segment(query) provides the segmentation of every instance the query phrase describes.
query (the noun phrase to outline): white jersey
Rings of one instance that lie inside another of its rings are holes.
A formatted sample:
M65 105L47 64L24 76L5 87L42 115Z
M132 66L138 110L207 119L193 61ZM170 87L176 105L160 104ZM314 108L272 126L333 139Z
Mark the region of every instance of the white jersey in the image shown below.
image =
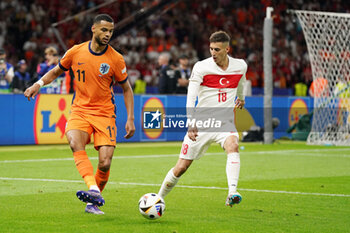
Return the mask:
M196 107L209 107L234 108L236 95L239 99L244 100L243 90L246 77L247 65L243 59L236 59L228 56L229 62L227 69L223 70L215 63L212 57L206 59L201 61L197 62L193 68L189 84L186 108L193 108L195 104L196 98L198 95L198 103Z

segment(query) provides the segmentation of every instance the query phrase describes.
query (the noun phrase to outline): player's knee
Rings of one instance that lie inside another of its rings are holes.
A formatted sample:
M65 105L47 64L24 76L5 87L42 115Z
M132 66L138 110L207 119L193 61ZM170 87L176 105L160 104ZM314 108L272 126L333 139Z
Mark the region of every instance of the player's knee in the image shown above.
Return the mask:
M227 151L227 153L239 152L238 151L239 146L237 142L234 141L234 142L227 143L225 146L225 150Z
M69 139L69 144L72 151L74 152L82 150L84 150L84 147L82 143L81 143L77 140L73 138L70 141Z
M110 168L111 164L111 160L107 159L106 159L102 161L99 161L98 167L99 169L100 170L104 172L108 172L108 171Z

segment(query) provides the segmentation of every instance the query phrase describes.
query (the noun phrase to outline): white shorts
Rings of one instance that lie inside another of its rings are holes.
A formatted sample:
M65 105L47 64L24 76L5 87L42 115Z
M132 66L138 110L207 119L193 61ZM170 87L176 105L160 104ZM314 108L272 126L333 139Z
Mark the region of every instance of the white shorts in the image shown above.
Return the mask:
M239 138L239 134L236 132L216 132L218 133L210 132L198 132L198 137L197 135L196 141L192 141L188 136L188 134L185 135L184 139L180 153L179 158L190 160L197 160L201 158L207 150L212 143L215 142L220 144L222 148L224 148L224 144L226 140L227 137L232 136L232 135L237 137L237 141Z

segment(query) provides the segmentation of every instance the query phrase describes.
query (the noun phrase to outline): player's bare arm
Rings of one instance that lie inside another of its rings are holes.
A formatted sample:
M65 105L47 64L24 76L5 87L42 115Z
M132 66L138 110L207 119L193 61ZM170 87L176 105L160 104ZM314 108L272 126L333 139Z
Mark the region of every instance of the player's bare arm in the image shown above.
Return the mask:
M39 92L41 86L46 85L50 83L63 73L64 72L58 65L55 67L43 76L39 81L35 83L30 87L25 90L24 95L24 96L28 98L29 102L31 97L33 100L34 98ZM42 85L39 84L40 81L42 81Z
M128 81L121 84L121 86L123 90L124 100L127 112L128 118L127 116L127 121L125 127L126 133L127 134L123 137L127 139L132 137L133 136L135 132L134 117L134 105L133 92L131 87Z

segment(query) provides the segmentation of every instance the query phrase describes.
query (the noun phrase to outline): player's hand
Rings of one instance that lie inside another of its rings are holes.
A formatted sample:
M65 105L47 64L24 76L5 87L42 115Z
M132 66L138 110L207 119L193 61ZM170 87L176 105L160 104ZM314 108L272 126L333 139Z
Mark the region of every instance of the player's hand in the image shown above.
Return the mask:
M235 102L235 108L242 109L244 107L245 103L245 101L244 100L240 100L238 97Z
M188 136L192 141L196 141L196 137L198 136L198 131L197 127L189 127L188 130Z
M24 96L28 98L29 102L31 97L33 100L37 94L38 94L40 89L40 85L36 83L34 83L31 87L27 88L24 93Z
M127 120L126 125L125 124L126 136L125 134L124 138L128 139L132 137L133 136L135 132L135 128L134 121L132 120Z

